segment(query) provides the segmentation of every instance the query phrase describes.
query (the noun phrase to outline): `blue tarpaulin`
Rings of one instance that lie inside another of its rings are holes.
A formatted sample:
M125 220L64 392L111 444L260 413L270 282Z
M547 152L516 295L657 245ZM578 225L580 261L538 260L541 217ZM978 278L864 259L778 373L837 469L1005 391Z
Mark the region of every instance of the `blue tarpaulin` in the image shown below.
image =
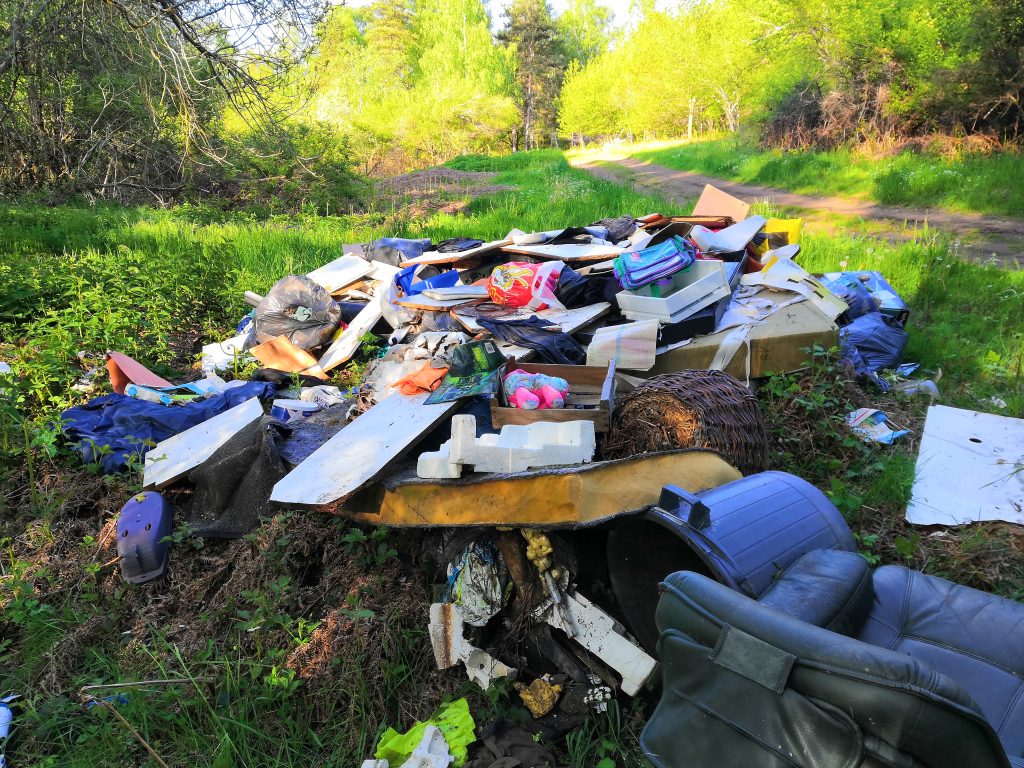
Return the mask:
M250 382L208 398L179 406L169 406L135 399L121 394L112 394L93 399L86 404L69 409L62 414L62 426L65 437L81 455L85 463L98 462L105 474L120 472L127 468L130 455L137 455L141 459L150 448L157 443L207 420L254 397L266 400L273 398L276 392L276 385L264 382Z

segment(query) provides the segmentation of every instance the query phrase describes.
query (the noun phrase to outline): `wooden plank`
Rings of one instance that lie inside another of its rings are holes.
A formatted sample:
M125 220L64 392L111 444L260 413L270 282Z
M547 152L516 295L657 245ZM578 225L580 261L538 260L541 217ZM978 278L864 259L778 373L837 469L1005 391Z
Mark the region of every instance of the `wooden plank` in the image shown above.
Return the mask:
M1015 418L939 405L933 405L928 410L917 461L911 499L906 514L908 522L921 525L960 525L983 521L998 520L1021 524L1024 520L1024 420Z
M544 245L504 246L502 252L525 255L540 258L546 258L565 261L601 261L618 256L629 251L629 249L606 245L582 244L564 244L560 245Z
M422 293L428 297L440 300L449 299L484 299L488 298L488 289L486 285L458 285L444 288L433 288L425 290Z
M455 264L468 259L481 256L500 249L504 246L511 244L511 240L503 239L484 243L480 246L460 252L446 253L440 253L436 251L429 251L424 253L419 257L401 262L401 267L425 264Z
M396 459L403 456L432 428L460 405L459 401L425 405L427 393L411 397L396 393L384 399L339 432L275 485L270 501L284 504L316 507L343 501L375 478Z
M321 370L327 371L349 360L354 355L358 348L362 337L371 330L382 317L380 301L374 298L359 312L349 325L331 345L321 357L319 363Z
M328 378L316 360L311 354L297 346L286 337L282 335L248 350L257 360L267 367L290 373L299 373L324 379Z
M264 415L260 400L254 397L239 405L234 407L159 443L145 455L143 489L163 489L209 459L215 451L241 430Z
M479 298L468 298L438 299L427 296L423 293L421 293L399 299L396 302L402 306L414 309L428 311L447 311L457 307L461 307L479 301Z
M364 277L373 270L373 264L357 256L345 255L319 268L308 273L307 277L315 281L331 293Z

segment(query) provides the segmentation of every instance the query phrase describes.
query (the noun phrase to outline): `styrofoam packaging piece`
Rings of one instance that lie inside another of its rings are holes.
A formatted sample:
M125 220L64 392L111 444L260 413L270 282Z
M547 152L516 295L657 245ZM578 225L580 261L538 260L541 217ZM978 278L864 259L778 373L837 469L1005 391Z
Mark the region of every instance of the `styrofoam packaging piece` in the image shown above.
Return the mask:
M472 465L477 472L517 472L538 467L587 463L592 460L597 445L593 421L539 422L523 425L505 425L499 434L485 434L477 439L475 416L459 415L452 419L452 438L437 452L421 454L417 464L417 476L428 478L448 478L461 476L461 466Z
M731 293L723 264L720 260L696 260L690 267L671 276L672 288L660 297L653 296L655 285L649 285L630 291L622 291L617 294L617 300L623 315L632 320L655 319L667 323L681 321Z

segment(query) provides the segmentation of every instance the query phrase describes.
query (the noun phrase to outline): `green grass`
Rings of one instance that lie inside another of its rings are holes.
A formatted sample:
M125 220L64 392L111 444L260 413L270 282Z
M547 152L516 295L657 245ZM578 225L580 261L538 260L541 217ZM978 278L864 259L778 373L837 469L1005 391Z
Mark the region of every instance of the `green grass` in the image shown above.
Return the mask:
M0 205L0 357L16 367L0 407L0 686L27 696L8 755L13 765L148 765L144 752L108 712L79 709L76 692L81 685L160 677L185 678L185 685L132 694L121 712L171 765L209 766L350 764L368 755L377 735L387 725L403 728L428 714L445 696L471 692L460 671L437 673L424 632L428 580L411 554L421 551L417 536L363 530L318 513L282 514L239 542L204 542L176 532L170 583L158 601L151 590L125 588L97 541L103 525L137 487L138 477L101 478L59 449L53 420L62 409L87 397L71 388L81 373L75 354L120 349L174 378L194 363L195 344L228 335L244 312L243 290L263 292L286 273L309 270L338 256L342 245L385 235L499 238L515 227L527 230L588 223L607 216L687 210L571 170L559 152L545 151L500 158L459 158L451 167L492 173L515 190L472 200L462 212L412 220L397 206L359 216L266 218L194 207L170 209ZM991 525L924 538L901 522L913 473L914 445L867 446L852 438L841 421L847 409L864 405L891 406L919 424L924 405L898 403L850 385L824 352L809 372L770 379L760 396L773 437L772 467L796 472L827 491L857 531L866 555L881 561L905 562L1010 596L1024 597L1024 579L1012 533ZM1010 415L1023 415L1024 274L960 262L940 236L895 245L863 237L807 235L800 261L811 270L880 269L912 307L907 358L943 375L940 385L948 403L991 410L986 397L1004 398ZM581 728L557 747L565 765L638 765L636 739L647 704L639 703ZM479 719L517 712L514 697L472 695ZM335 626L326 662L304 677L295 672L320 649L315 631Z
M748 142L730 137L634 151L624 148L633 157L678 170L687 170L726 179L763 185L805 194L851 196L881 203L920 207L941 207L959 211L971 211L1024 218L1024 155L1010 151L988 154L966 153L950 158L928 153L903 152L887 157L873 157L848 149L820 152L793 152L760 149Z

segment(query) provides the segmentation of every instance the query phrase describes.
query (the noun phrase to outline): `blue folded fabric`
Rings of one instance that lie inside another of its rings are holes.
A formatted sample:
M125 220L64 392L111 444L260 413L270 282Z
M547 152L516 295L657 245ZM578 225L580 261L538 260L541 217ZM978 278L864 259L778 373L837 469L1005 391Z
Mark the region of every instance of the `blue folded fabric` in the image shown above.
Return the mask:
M207 420L254 397L265 401L273 398L276 393L276 385L265 382L250 382L208 398L179 406L170 406L139 400L120 394L112 394L96 398L83 405L66 410L61 417L64 436L81 455L85 463L98 462L105 475L126 470L131 455L137 455L141 459L150 448L157 443Z

